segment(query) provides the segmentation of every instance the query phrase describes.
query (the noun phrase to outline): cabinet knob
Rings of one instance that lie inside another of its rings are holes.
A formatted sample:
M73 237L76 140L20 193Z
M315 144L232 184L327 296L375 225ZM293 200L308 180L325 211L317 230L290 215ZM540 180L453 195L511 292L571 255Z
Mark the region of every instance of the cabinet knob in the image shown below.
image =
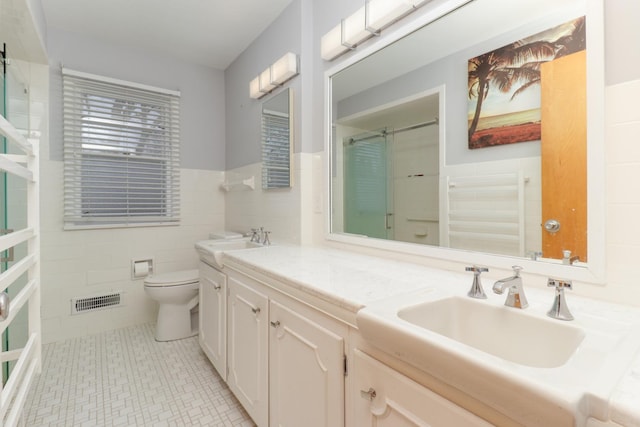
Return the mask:
M277 328L280 326L280 322L278 321L271 321L270 323L272 327Z
M259 314L261 310L260 309L259 307L256 307L251 309L253 313L257 315L258 314Z
M216 291L219 291L221 289L221 285L219 284L214 284L213 286Z
M376 390L370 387L367 391L361 390L360 393L361 397L370 401L373 401L377 395Z

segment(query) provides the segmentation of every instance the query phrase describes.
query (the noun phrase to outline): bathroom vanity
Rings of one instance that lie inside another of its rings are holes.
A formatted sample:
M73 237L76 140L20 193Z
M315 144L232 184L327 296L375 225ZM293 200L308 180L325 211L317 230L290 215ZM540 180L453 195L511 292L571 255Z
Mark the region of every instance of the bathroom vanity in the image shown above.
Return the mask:
M579 328L599 320L625 328L629 333L615 342L616 357L594 367L589 365L593 358L580 358L580 351L559 362L553 358L548 367L524 366L443 336L424 335L431 344L439 346L441 350L423 353L419 343L410 344L410 334L420 334L405 320L406 337L392 327L393 320L381 320L380 337L399 343L392 349L359 328L360 313L386 307L392 312L399 302L416 305L440 293L465 298L472 279L471 275L440 270L333 249L289 246L271 247L223 252L223 268L213 273L203 266L203 279L208 274L215 277L211 283L227 283L226 303L210 298L216 303L200 308L205 312L215 306L216 313L203 314L202 320L214 318L213 351L203 342L203 349L257 425L378 426L454 425L487 426L545 425L568 426L639 425L640 415L630 402L628 389L638 390L634 364L640 341L636 340L640 315L633 309L589 300L571 295L569 303L576 318L575 323L549 319L551 326ZM528 287L524 281L530 304L526 316L544 317L553 298L553 290ZM503 307L504 297L488 291L488 300L476 302L504 313L518 309ZM456 360L461 354L468 356L457 370L448 370L442 359ZM226 370L216 360L225 341L226 345ZM583 378L572 377L582 369ZM206 331L210 325L200 325Z

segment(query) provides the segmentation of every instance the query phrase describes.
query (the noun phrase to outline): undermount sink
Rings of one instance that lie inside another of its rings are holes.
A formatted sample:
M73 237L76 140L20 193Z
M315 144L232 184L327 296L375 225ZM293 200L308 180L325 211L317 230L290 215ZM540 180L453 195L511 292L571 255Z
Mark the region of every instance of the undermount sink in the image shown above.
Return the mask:
M544 368L558 367L566 363L583 341L584 333L581 329L549 319L530 316L520 311L502 306L495 306L462 297L451 297L406 307L398 311L398 317L408 322L477 349L509 361L523 365Z
M196 249L198 252L201 260L219 269L223 269L223 261L222 257L224 252L228 251L264 247L260 243L252 242L248 239L226 240L221 240L213 239L200 241L195 244Z

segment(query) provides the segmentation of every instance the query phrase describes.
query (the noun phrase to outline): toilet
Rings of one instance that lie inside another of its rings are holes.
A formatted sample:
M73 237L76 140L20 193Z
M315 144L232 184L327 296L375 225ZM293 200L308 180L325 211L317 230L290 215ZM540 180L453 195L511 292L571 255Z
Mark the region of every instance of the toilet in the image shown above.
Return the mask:
M148 296L159 303L159 308L156 327L155 340L160 341L170 341L195 336L198 332L198 313L199 273L198 269L192 269L147 276L144 281L144 289Z

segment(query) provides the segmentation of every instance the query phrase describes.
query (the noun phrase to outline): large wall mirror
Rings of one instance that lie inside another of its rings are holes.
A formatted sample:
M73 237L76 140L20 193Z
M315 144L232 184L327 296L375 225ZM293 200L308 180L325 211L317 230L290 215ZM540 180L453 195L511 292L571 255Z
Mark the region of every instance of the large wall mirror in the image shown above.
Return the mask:
M501 0L472 0L436 19L424 12L426 25L416 22L395 40L380 40L377 47L351 55L327 73L328 145L330 164L330 239L457 260L505 266L504 257L515 258L529 270L600 283L604 278L603 150L604 116L603 111L604 69L602 0L522 0L517 7L506 8ZM424 7L437 9L451 2L434 0Z

